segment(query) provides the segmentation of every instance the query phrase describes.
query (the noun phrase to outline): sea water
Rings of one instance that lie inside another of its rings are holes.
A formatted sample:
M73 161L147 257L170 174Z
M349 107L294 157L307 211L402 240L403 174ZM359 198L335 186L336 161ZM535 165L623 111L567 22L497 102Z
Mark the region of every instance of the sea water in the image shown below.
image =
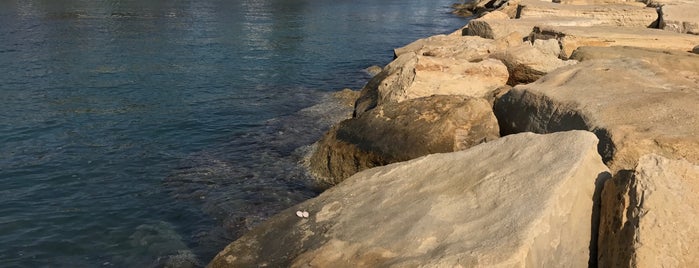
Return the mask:
M114 267L203 266L228 243L273 214L318 194L300 162L305 147L317 140L342 110L327 103L329 93L348 87L358 90L371 77L361 69L374 65L386 65L393 57L391 49L430 35L452 32L466 22L448 13L451 0L108 0L1 0L0 5L0 267Z

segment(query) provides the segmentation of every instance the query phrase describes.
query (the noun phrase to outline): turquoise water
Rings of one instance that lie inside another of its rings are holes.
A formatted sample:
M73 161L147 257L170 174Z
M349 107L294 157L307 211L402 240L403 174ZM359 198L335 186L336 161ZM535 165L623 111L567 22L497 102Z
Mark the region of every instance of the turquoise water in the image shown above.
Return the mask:
M326 101L328 93L347 87L359 89L369 77L361 70L371 65L384 65L392 59L391 49L421 37L453 31L466 21L448 14L451 1L389 0L240 0L100 1L84 0L0 1L0 214L0 267L144 267L205 265L222 247L259 222L281 210L316 195L299 161L305 146L315 141L329 125L329 113L338 113L336 108L303 109Z

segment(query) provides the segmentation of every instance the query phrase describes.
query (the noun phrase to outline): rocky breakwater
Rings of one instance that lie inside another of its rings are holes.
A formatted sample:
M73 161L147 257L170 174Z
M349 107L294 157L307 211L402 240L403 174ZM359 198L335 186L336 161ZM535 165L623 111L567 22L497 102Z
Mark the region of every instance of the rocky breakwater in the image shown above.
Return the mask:
M316 145L305 161L311 173L329 190L270 219L227 247L211 262L210 267L284 266L339 267L413 266L510 267L614 267L699 266L699 255L691 251L699 242L699 225L692 223L699 205L699 56L690 52L699 44L699 36L693 34L692 16L682 16L673 6L682 6L689 10L699 4L690 1L630 2L619 0L562 0L557 3L528 0L496 0L471 3L471 7L480 17L451 34L428 37L394 50L395 59L364 86L354 104L354 116L335 125Z

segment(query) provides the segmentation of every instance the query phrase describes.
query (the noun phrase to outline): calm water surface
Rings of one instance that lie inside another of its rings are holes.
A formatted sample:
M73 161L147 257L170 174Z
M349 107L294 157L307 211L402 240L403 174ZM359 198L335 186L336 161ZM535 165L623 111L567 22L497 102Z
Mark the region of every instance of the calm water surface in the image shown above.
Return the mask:
M274 213L318 194L309 187L309 179L298 162L304 147L317 139L338 110L330 105L303 109L324 102L328 93L347 87L359 89L369 77L361 70L371 65L384 65L392 59L391 49L425 36L453 31L466 22L447 13L452 0L174 0L102 1L74 0L0 1L0 267L143 267L205 265L223 246Z

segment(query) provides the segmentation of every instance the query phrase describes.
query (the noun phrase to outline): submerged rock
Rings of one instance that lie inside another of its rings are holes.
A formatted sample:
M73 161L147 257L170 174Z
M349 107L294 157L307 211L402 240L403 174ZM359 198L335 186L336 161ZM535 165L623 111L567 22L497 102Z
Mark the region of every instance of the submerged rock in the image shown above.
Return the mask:
M228 246L208 266L213 268L263 266L276 267L497 267L586 267L590 256L591 222L593 215L593 194L596 182L606 179L609 175L596 150L597 139L591 132L573 131L546 135L526 133L506 137L459 152L431 155L409 161L363 171L317 197L284 211ZM310 218L300 218L295 215L296 210L309 211Z
M308 161L309 168L323 184L336 184L357 172L369 168L412 159L429 154L462 150L486 141L497 139L499 135L497 121L492 112L491 105L484 99L478 99L456 96L431 96L398 103L390 103L380 106L357 117L343 121L326 134L319 142L315 151Z
M648 155L641 157L634 170L617 174L613 179L606 182L602 195L602 205L600 226L599 255L599 267L699 267L699 254L694 250L699 243L699 223L695 222L699 215L699 167L684 160L672 160L656 155Z

